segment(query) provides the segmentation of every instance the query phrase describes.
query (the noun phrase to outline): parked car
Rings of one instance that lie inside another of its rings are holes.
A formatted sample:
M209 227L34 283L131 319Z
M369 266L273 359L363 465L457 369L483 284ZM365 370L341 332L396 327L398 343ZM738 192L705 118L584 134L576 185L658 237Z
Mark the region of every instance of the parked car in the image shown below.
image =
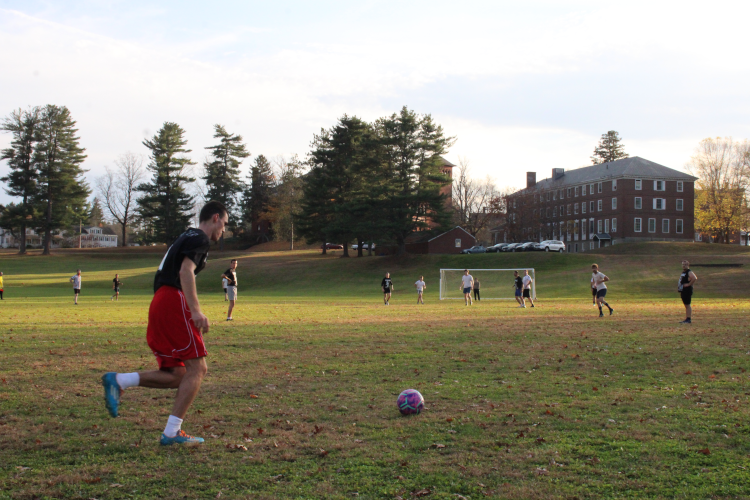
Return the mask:
M485 247L481 245L476 245L472 247L471 248L462 250L461 254L487 253L485 252L487 251Z
M501 252L503 247L507 246L509 244L507 243L499 243L489 247L486 249L487 253L497 252Z
M513 252L520 252L533 251L535 243L533 242L525 242L527 243L522 243L513 249Z
M502 252L512 252L514 248L522 244L520 243L512 243L508 244L501 249Z
M369 250L369 245L368 243L364 243L362 247L364 251L365 250ZM358 244L353 244L351 247L352 250L357 250L358 248ZM376 245L373 242L372 248L374 249Z
M546 240L539 243L540 250L548 252L553 251L560 252L560 253L564 252L566 248L565 244L561 241L557 240Z
M343 245L339 244L327 243L326 244L321 246L321 248L325 248L327 250L335 250L344 249Z

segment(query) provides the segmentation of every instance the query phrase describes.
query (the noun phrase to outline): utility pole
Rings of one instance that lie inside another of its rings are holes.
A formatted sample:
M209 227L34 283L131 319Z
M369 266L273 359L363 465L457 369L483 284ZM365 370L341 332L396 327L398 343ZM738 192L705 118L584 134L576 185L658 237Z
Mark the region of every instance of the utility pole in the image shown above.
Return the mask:
M83 248L82 247L82 221L83 220L79 219L79 249Z

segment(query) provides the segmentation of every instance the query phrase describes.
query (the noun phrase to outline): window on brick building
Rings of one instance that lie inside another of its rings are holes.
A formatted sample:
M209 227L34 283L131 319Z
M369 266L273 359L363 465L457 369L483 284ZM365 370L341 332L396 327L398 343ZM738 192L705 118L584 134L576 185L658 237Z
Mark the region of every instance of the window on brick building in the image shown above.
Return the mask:
M597 203L597 209L598 211L602 211L603 207L603 200L598 200Z
M664 191L665 189L665 182L660 180L655 180L654 183L654 190L657 191Z
M635 179L635 190L642 190L642 180L640 179Z
M593 195L595 191L594 186L595 186L593 183L589 185L589 194Z
M578 214L579 212L579 205L580 204L576 203L574 205L574 214Z
M682 234L683 232L683 220L681 219L677 219L676 222L676 233L678 234Z
M598 193L602 193L603 191L602 183L600 182L598 183L597 184L597 191Z
M571 214L571 204L567 204L567 209L566 214L569 215Z
M635 209L642 209L642 198L640 197L635 197L634 206Z
M553 210L553 217L557 217L557 207L554 207Z
M597 233L602 233L602 220L598 220L597 223Z
M681 211L683 210L684 206L683 199L677 199L676 202L676 210Z
M576 186L575 189L575 197L578 197L580 193L580 187Z
M683 192L684 184L683 186L683 181L677 181L676 184L676 188L677 192Z
M661 198L655 198L653 201L653 209L658 210L664 210L666 207L666 200Z
M612 190L615 191L617 190L617 180L615 179L616 180L612 180Z
M656 219L654 218L649 218L648 221L648 232L651 233L655 233L656 231Z
M593 213L595 209L594 208L594 203L595 203L594 201L590 201L590 212Z
M455 239L455 247L457 248L461 248L461 239Z
M662 222L662 233L669 233L669 219L663 219Z
M582 202L584 203L581 203L581 213L585 214L587 212L586 207L587 209L587 205L586 202Z
M567 197L570 198L571 198L571 188L567 188Z
M617 198L612 198L612 208L613 210L617 209Z
M640 218L635 218L634 221L634 232L642 232L642 225L641 227L642 219Z
M581 194L582 196L586 196L586 185L583 185L581 188Z
M613 233L617 231L617 219L615 218L613 218L611 222L611 230Z
M592 234L594 233L594 219L590 219L589 222L589 233Z

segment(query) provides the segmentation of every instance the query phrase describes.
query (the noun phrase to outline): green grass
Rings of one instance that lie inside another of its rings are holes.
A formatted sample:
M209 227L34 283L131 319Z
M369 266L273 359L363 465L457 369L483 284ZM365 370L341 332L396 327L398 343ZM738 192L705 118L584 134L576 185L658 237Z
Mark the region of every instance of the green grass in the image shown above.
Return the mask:
M155 362L145 343L145 325L153 274L162 252L63 252L52 257L0 255L0 269L6 277L0 338L0 498L355 498L591 498L746 498L750 457L747 404L750 348L746 286L750 273L743 268L699 268L692 328L678 325L685 311L674 291L682 257L698 263L748 263L748 254L699 244L679 252L656 245L593 255L530 254L344 259L307 252L216 255L198 280L204 310L215 323L207 336L209 374L183 427L206 438L204 446L160 448L157 442L170 408L173 392L138 388L125 391L120 419L106 417L99 382L102 372L153 369ZM538 280L539 308L518 311L511 302L483 302L469 308L458 301L437 301L438 268L535 267ZM590 302L588 266L594 259L612 280L608 298L617 312L601 320ZM233 256L239 256L240 299L234 323L221 322L225 310L219 276ZM423 392L428 407L420 416L400 417L394 402L399 391L412 387ZM378 283L387 269L398 286L390 307L383 307ZM81 305L74 308L68 279L79 266L85 272ZM412 283L423 273L428 284L425 306L416 306ZM119 271L124 283L121 303L109 301L112 274Z

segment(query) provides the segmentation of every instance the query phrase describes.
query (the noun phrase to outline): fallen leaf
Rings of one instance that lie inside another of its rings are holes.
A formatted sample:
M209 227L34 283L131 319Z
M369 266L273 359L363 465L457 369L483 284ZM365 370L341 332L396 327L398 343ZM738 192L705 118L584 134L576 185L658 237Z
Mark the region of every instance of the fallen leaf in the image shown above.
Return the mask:
M328 451L323 449L319 449L320 455L321 456L326 456L330 453Z
M598 388L597 387L593 387L592 390L594 391L598 391Z
M84 479L84 482L88 484L93 484L101 482L101 477L96 477L98 478L90 479Z
M441 449L445 448L445 445L443 444L433 444L432 446L437 449Z
M711 453L709 449L707 448L705 448L697 451L700 453L706 455L710 455Z
M259 435L262 435L263 434L263 430L262 428L258 428L257 431Z
M111 486L109 487L114 488L118 488L123 487L123 485L118 483L113 483L109 485Z
M446 421L450 423L451 421L452 423L454 419L452 418L447 418Z
M259 397L257 395L253 394L249 396L251 397L249 398L256 399Z

